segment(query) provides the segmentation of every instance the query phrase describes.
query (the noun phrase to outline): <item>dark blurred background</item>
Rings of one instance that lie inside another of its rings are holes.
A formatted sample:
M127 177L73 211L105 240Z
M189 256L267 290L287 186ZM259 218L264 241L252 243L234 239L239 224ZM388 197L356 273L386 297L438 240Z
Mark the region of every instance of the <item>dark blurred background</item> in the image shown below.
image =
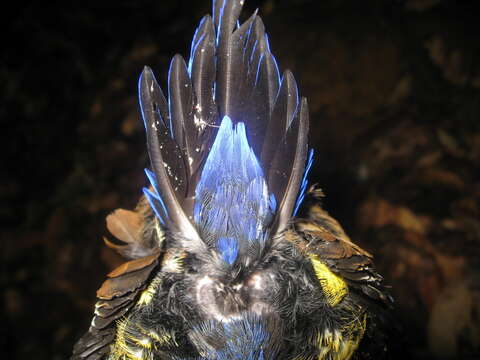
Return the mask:
M479 359L480 355L480 49L477 1L419 0L319 0L246 0L244 16L259 8L281 69L293 70L303 95L308 96L311 113L311 145L317 150L311 180L320 184L326 193L325 208L339 219L353 239L376 256L376 264L391 286L407 341L415 359ZM137 80L143 65L150 65L164 87L170 58L177 52L187 57L191 38L200 18L210 10L209 0L195 1L114 1L58 2L24 1L3 12L0 75L2 153L0 190L2 327L0 348L8 359L66 359L75 341L89 327L96 291L107 272L122 261L102 244L105 216L117 207L134 208L145 182L143 169L146 165L145 141L136 98Z

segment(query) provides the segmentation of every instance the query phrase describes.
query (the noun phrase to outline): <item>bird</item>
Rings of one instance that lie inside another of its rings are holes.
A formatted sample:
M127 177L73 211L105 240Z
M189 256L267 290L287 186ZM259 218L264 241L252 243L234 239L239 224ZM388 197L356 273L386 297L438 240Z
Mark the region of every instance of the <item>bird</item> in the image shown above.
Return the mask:
M188 61L176 54L170 63L166 97L149 66L143 69L138 84L140 111L145 127L150 168L145 170L148 183L135 210L117 209L106 218L107 228L116 240L103 240L128 260L110 273L99 289L90 328L74 346L72 360L236 359L255 360L285 359L332 360L387 358L389 350L385 330L393 300L380 274L376 271L371 254L352 242L339 223L322 208L323 191L316 185L308 186L308 174L313 162L313 151L308 144L309 112L306 97L301 97L293 73L286 69L282 74L272 52L262 19L256 10L243 24L239 20L244 0L213 0L212 15L204 15L194 35Z

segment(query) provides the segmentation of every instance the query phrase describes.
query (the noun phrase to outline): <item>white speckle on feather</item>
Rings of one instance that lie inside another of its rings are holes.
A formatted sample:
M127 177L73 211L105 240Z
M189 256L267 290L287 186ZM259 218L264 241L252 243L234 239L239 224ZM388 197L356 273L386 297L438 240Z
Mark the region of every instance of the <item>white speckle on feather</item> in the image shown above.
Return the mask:
M232 286L233 289L237 291L239 291L243 286L243 284L241 283L237 284L236 284Z
M139 340L140 344L144 347L150 347L151 342L150 339L147 338L143 338Z
M135 357L134 358L138 359L142 359L143 357L143 351L144 350L140 349L136 351L131 352L133 353L131 354Z
M209 285L213 283L213 281L210 277L206 276L202 278L198 281L198 286L202 286Z
M194 124L197 128L199 131L203 131L208 124L208 123L203 120L201 116L197 116L197 113L201 113L202 109L200 105L199 107L198 103L195 107L194 120Z
M257 274L256 274L252 276L249 281L249 285L251 285L254 289L258 289L259 290L263 288L263 280L261 276Z

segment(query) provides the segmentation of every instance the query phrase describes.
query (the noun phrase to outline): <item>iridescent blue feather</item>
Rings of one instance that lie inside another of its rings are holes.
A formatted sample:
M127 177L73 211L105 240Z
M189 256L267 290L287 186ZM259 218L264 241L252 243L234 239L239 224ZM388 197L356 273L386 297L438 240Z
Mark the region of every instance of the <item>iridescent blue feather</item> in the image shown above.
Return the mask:
M195 360L230 360L234 359L245 360L271 360L276 359L278 350L274 344L276 335L278 337L277 329L257 315L250 313L245 313L242 317L228 322L208 321L194 327L192 333L192 338L196 339L198 335L202 334L214 339L218 339L220 346L216 349L206 346L202 351L205 355L195 358ZM203 344L202 339L199 344Z
M222 260L226 262L227 264L231 265L236 261L238 254L238 242L236 239L230 238L225 238L223 237L218 239L217 244L217 248L221 256Z
M223 245L231 244L243 248L255 242L263 243L268 234L267 230L272 220L275 210L275 201L273 195L269 193L261 166L247 139L244 124L240 122L234 125L229 117L225 116L222 121L214 143L207 158L195 191L194 221L198 228L202 239L208 243L215 243L219 238L237 239L238 243L224 241Z

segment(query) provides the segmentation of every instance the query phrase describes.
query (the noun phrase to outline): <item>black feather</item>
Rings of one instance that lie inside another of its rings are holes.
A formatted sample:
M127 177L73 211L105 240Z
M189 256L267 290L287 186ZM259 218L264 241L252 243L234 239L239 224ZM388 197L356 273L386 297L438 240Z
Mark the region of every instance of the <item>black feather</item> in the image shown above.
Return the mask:
M211 17L207 15L203 18L192 43L192 48L189 63L189 71L191 76L194 93L193 121L185 123L185 129L188 139L188 164L191 175L195 174L201 164L201 161L210 148L212 138L213 126L218 125L218 113L214 98L214 88L216 72L215 53L215 31ZM188 191L193 192L193 187Z
M169 230L183 234L189 234L191 239L199 239L196 231L186 215L182 206L185 201L186 190L188 185L187 172L185 166L185 157L177 142L173 138L173 130L167 127L160 115L159 107L162 101L161 90L150 68L145 67L140 78L139 87L139 97L147 135L147 146L151 163L156 179L155 189L158 193L161 202L164 206L160 207L161 215Z
M218 3L223 2L223 5L219 8L220 16L216 22L217 32L217 77L215 98L219 109L219 115L221 119L227 114L235 123L242 120L239 119L239 100L244 94L239 93L240 85L243 80L243 73L244 71L242 51L242 38L233 34L237 21L239 15L242 8L243 1L239 0L228 1L224 0L214 2L214 9L218 10Z
M112 342L115 336L115 332L111 330L109 331L96 331L90 332L84 335L77 343L74 348L73 352L72 359L83 359L94 360L99 359L103 356L108 352L110 343Z
M282 140L275 152L271 161L271 166L269 170L268 183L269 187L277 194L280 203L275 222L275 231L278 232L285 230L292 215L299 193L300 186L303 179L308 150L307 141L309 124L308 119L308 107L306 98L302 98L302 101L293 120L292 120L285 133L281 138ZM290 113L289 104L285 108L287 122ZM266 141L266 144L273 142L275 138L271 138L270 142ZM273 137L274 131L267 135ZM278 128L279 134L282 134ZM297 92L293 92L291 96Z
M193 92L192 85L185 61L178 53L172 60L170 66L168 84L169 90L168 94L172 133L176 143L182 151L175 155L182 156L182 165L189 169L188 163L184 164L184 160L193 154L195 147L191 145L195 137L195 130L191 129L189 125L193 125ZM188 170L185 175L185 183L187 183ZM180 198L184 198L186 194L179 193ZM187 188L184 185L183 189Z

